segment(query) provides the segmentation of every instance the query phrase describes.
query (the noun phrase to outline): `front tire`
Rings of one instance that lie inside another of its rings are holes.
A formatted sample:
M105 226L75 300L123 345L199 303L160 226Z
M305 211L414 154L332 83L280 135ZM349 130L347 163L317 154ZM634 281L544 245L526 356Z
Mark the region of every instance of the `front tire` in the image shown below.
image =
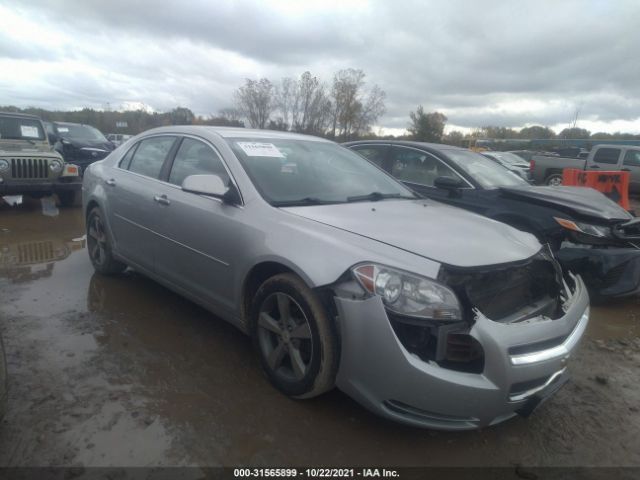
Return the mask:
M334 323L317 297L298 276L288 273L274 276L264 282L258 290L254 298L251 311L251 332L254 346L266 375L274 386L286 395L296 398L312 398L333 389L339 360L338 337Z
M113 256L110 241L106 231L102 213L99 208L94 207L87 217L87 245L91 262L98 273L105 275L112 275L120 273L126 269L126 265L116 260Z

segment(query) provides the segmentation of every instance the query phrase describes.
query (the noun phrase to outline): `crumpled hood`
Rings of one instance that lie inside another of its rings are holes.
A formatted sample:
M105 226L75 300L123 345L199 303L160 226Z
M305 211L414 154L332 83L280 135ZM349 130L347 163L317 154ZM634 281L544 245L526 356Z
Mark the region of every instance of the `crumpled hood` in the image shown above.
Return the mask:
M576 214L610 222L615 221L628 220L633 217L616 203L594 189L586 187L561 186L555 187L531 186L526 185L517 187L501 187L501 192L505 195L529 200L542 205L546 204Z
M426 200L385 200L387 201L282 208L287 212L395 247L438 262L461 267L470 267L499 264L523 260L536 254L542 246L533 236L497 222L461 209Z

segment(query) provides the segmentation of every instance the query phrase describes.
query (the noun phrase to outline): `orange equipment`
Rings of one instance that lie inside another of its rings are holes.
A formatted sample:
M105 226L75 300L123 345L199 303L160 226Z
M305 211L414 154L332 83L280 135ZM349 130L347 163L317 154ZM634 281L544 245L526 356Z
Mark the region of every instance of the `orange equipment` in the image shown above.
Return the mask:
M629 190L630 172L626 171L608 171L590 170L564 169L562 184L566 186L581 186L593 188L601 192L620 205L626 210L630 210L629 197Z

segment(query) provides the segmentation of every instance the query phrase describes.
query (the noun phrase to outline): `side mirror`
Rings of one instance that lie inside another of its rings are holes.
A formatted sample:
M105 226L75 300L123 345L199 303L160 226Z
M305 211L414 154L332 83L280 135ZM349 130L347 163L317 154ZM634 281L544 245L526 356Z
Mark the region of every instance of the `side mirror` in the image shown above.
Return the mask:
M464 182L460 178L456 178L447 176L439 176L434 181L434 186L440 189L447 190L450 197L459 196L460 194L459 190L464 186Z
M48 133L47 135L49 143L53 146L58 140L58 137L53 133Z
M227 187L220 176L213 174L208 174L204 175L191 175L185 178L182 184L182 190L187 192L211 196L222 199L225 203L236 204L240 203L240 196L235 186L231 183L231 187Z

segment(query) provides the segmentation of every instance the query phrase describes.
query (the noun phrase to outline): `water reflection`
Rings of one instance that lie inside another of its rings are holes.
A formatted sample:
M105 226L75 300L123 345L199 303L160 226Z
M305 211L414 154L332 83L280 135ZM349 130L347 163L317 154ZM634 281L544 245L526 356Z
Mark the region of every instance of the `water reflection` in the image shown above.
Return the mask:
M84 227L81 209L64 209L54 218L44 215L37 206L29 202L11 206L6 203L0 207L0 277L8 278L11 283L22 283L52 276L55 263L65 260L71 253L85 248Z

